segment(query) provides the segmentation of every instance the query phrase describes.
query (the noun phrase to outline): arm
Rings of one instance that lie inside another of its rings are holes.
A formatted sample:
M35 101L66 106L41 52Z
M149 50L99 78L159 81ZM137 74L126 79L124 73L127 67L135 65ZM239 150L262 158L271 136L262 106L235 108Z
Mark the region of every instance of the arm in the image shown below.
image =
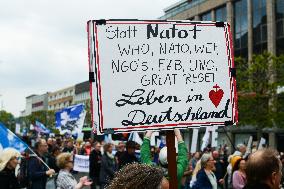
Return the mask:
M178 129L175 129L174 131L177 139L178 141L178 151L177 168L177 175L179 181L182 177L188 165L188 156L187 158L188 153L187 149L180 132Z
M141 161L142 163L151 165L153 164L151 160L150 144L150 139L153 132L154 131L147 131L146 135L144 137L143 143L141 147Z
M94 176L94 170L95 164L94 166L95 162L94 152L93 150L90 154L89 161L90 165L89 166L89 176L92 177Z

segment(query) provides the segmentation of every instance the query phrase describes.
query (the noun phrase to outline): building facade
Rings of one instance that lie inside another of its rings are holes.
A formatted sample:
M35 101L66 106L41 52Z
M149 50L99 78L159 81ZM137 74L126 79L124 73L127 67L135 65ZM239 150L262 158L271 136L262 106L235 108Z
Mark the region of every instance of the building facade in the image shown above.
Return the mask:
M25 110L21 112L21 116L27 116L34 112L48 110L48 93L44 93L46 94L38 95L31 95L27 97L26 98L26 105Z
M86 105L88 102L89 104L90 98L90 82L88 81L86 81L75 85L75 89L74 104L77 104L82 103Z
M234 44L235 56L240 56L248 58L248 61L252 59L253 54L258 54L267 51L275 55L284 54L284 0L182 0L164 10L166 14L160 19L177 20L210 21L226 21L230 23L234 39Z
M52 92L48 94L48 110L59 110L69 106L73 104L74 97L75 93L75 86L71 86L63 89L57 90L59 91Z

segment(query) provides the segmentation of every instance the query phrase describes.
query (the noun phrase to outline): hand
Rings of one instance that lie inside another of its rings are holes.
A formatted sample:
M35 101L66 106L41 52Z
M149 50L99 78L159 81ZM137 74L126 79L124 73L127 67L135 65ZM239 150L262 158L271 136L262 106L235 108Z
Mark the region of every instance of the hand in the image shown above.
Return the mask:
M49 176L51 176L55 174L55 173L54 169L48 169L50 170L46 171L46 175Z
M224 184L224 179L220 179L218 182L221 184Z
M92 184L92 181L89 180L87 176L83 176L85 177L81 177L79 182L84 186L88 186Z
M179 142L183 141L183 139L179 129L175 128L174 131L176 137L178 141Z
M146 132L145 137L150 138L151 138L151 136L153 132L153 131L150 130Z

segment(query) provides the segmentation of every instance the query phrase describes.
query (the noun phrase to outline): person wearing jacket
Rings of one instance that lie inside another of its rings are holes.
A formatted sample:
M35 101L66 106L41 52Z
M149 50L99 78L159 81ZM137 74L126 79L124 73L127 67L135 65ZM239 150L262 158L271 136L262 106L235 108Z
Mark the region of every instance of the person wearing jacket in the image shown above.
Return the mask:
M186 169L188 165L188 160L187 156L188 152L180 132L179 129L174 129L175 135L177 139L178 143L178 149L177 166L177 170L178 188L181 188L181 180ZM154 165L151 159L150 142L151 134L152 136L153 131L147 131L147 132L144 138L143 143L141 147L141 162L146 164L153 165ZM164 147L160 150L159 157L159 166L161 166L164 172L165 177L168 177L168 173L167 168L168 164L167 159L167 149L168 148Z
M20 188L20 186L17 179L15 175L15 171L16 167L19 163L18 159L20 158L20 154L16 149L12 148L5 148L0 155L0 181L1 185L0 188L11 189L16 189Z
M96 189L96 186L99 186L99 178L101 162L102 157L101 150L101 144L98 142L97 141L94 145L94 150L92 150L92 151L89 158L90 165L89 168L89 176L93 181L93 183L91 187L92 189Z
M29 171L28 173L30 184L31 182L30 187L29 189L44 189L46 188L47 178L50 176L54 175L55 173L54 169L49 169L38 159L41 158L44 162L44 156L48 151L48 146L45 139L40 139L40 140L36 142L35 147L36 152L38 157L36 157L36 155L30 157L28 165L28 169Z
M101 189L105 188L105 187L110 181L114 176L115 170L115 160L113 155L112 154L112 148L113 150L112 144L108 143L104 145L104 154L102 157L101 163L100 174L99 176L100 180Z
M216 177L213 171L216 169L215 166L215 161L211 154L207 153L203 154L200 161L201 161L201 171L200 169L196 176L196 182L193 187L193 189L216 189L218 188L217 181Z

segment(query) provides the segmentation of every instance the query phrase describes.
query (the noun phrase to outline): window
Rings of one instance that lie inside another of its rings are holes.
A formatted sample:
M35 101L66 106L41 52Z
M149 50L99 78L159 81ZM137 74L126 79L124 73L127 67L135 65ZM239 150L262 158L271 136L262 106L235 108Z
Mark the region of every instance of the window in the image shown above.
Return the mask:
M264 52L266 49L267 51L267 27L266 8L266 0L254 0L252 1L253 15L253 43L254 53L258 54Z
M282 0L276 0L276 32L277 40L276 44L277 48L277 55L284 54L284 1Z
M212 12L208 12L202 15L201 16L201 20L204 21L211 21L212 20L211 13Z
M217 21L226 22L227 21L227 17L226 6L222 6L224 7L217 8L215 12L216 18L215 20Z
M237 56L241 56L245 58L247 57L247 52L248 26L247 19L248 21L247 14L247 0L239 0L234 3L234 18L235 28L234 26L235 31L234 35L235 47L235 55Z

